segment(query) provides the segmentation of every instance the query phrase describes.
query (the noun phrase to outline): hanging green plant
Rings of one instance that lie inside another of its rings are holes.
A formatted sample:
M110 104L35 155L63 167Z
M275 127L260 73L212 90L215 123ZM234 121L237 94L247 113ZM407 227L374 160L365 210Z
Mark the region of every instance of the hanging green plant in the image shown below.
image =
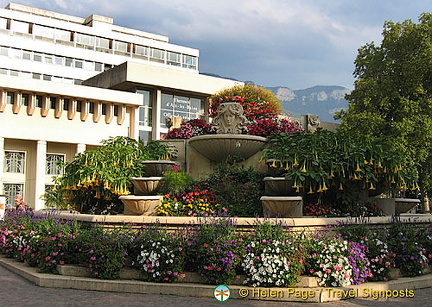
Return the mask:
M132 186L129 180L130 177L140 177L143 172L143 166L140 161L147 160L170 159L170 151L168 146L157 142L151 142L146 145L133 139L126 137L116 137L102 141L102 146L94 150L86 151L78 155L72 162L65 164L65 168L64 175L58 178L59 185L55 188L62 191L63 195L67 197L70 203L80 212L87 211L94 213L111 213L118 212L121 208L122 204L117 198L122 195L127 195L131 193Z
M355 183L356 187L372 190L377 189L377 185L383 185L388 189L404 190L417 188L417 174L404 167L407 163L406 159L397 152L390 152L385 144L376 143L370 138L366 136L358 138L348 131L342 130L335 132L320 129L314 133L308 133L301 131L288 134L284 133L273 134L270 138L270 146L264 149L262 161L270 161L269 166L281 169L286 178L294 181L293 187L305 193L323 192L332 187L341 190Z

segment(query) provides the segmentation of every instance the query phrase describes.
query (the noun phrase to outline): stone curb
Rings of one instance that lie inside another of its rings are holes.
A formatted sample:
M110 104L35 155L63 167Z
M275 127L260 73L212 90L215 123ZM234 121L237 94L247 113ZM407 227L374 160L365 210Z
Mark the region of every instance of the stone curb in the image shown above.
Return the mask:
M229 286L232 299L247 299L292 302L303 302L314 303L335 301L344 299L365 298L377 295L381 298L409 297L417 289L428 288L432 287L432 273L412 278L402 278L386 282L365 283L361 285L344 288L255 288L240 286ZM38 273L36 269L10 258L0 256L0 265L20 276L41 287L113 292L172 295L188 297L212 297L215 286L189 283L155 283L132 280L102 280L90 278Z

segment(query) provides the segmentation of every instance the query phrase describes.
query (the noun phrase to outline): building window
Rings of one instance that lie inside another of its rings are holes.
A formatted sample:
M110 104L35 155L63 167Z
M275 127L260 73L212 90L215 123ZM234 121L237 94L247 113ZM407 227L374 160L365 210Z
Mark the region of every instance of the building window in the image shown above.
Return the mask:
M143 95L143 102L142 106L139 107L139 125L142 126L151 126L152 124L152 109L151 96L149 91L141 90L137 90L137 93L139 93Z
M17 195L21 195L22 197L24 190L24 184L16 183L5 183L3 186L3 190L6 196L6 206L9 208L15 208L15 196Z
M7 96L6 103L8 104L12 104L10 105L14 104L14 100L15 94L14 92L7 92Z
M135 47L135 54L141 56L148 57L148 47L137 45Z
M81 112L82 108L82 102L83 101L77 100L76 105L76 112Z
M29 104L29 94L22 94L21 97L21 104L24 106L28 106Z
M96 62L95 65L95 71L97 71L102 72L104 69L104 64Z
M115 41L114 44L114 49L115 51L119 51L125 53L129 52L128 51L128 43L119 41Z
M94 48L95 39L96 38L92 36L79 33L76 33L75 38L76 43L78 47L80 47L93 50L92 49Z
M181 54L172 52L167 52L167 64L175 66L181 66Z
M63 109L64 111L68 111L69 109L69 104L70 100L68 99L64 99L63 104Z
M145 143L143 144L147 144L150 140L151 142L151 131L139 130L139 141Z
M150 48L150 60L156 62L164 63L165 57L165 51L160 49L152 48Z
M47 154L46 157L46 174L49 175L62 175L63 173L63 164L65 161L65 156L60 154Z
M70 31L63 30L59 29L55 29L55 37L56 41L70 42L71 40L72 35Z
M202 104L203 104L201 99L190 97L167 94L162 93L161 119L161 127L166 129L166 119L173 116L177 116L181 117L186 121L188 120L202 117L204 115L203 110Z
M96 40L96 44L97 50L102 51L103 49L107 50L111 49L111 44L110 40L105 38L97 37Z
M29 34L29 23L22 22L14 20L12 22L12 26L11 30L12 30L15 32L27 34Z
M95 103L93 102L89 102L89 112L90 114L94 114L95 108Z
M183 64L182 64L184 68L197 69L197 58L193 56L187 55L183 55Z
M36 95L35 99L36 101L36 107L41 108L42 108L43 101L43 97L39 95Z
M65 61L65 66L70 67L74 66L73 65L73 59L71 58L66 58Z
M56 107L56 99L57 101L56 97L50 97L50 109L55 109Z
M52 40L54 37L54 28L51 28L38 25L34 25L33 28L33 34L37 37L44 38Z
M5 151L4 172L11 173L24 173L25 167L25 152L11 151Z

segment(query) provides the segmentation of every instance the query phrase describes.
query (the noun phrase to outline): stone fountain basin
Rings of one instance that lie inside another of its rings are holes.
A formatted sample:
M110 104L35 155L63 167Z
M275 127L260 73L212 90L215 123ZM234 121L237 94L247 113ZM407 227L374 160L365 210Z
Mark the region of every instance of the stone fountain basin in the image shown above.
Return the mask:
M221 162L225 160L229 157L238 158L245 160L257 153L266 143L267 139L263 137L243 134L211 134L207 135L196 136L189 139L190 146L210 160L217 162Z
M270 213L270 217L281 217L283 218L288 217L301 217L302 215L303 204L301 196L262 196L261 199L263 205L267 212Z
M395 204L395 214L398 215L402 213L406 213L417 205L421 203L422 202L418 199L400 198L394 198Z
M142 216L157 215L157 208L160 204L163 196L142 196L129 195L125 196L120 196L119 199L123 202L124 206L124 215L130 215Z
M134 194L137 195L153 195L158 193L162 187L163 185L163 177L132 177L128 180L133 184L134 188Z
M141 161L141 162L145 167L144 171L146 176L153 177L158 176L162 176L164 172L168 170L173 168L175 166L179 166L182 164L178 162L170 160L143 160L145 161Z

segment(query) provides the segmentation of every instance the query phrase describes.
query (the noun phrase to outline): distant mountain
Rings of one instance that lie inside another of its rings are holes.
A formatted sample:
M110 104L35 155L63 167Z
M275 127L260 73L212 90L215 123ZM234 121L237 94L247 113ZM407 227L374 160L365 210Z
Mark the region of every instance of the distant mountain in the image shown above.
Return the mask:
M313 114L318 115L321 121L330 122L338 122L333 119L334 112L348 108L348 103L344 98L346 94L350 93L349 89L339 86L315 86L310 88L299 90L292 90L287 87L266 87L273 92L283 105L283 112L289 114L294 117L299 117L306 114Z
M300 118L301 115L312 114L318 115L321 121L336 123L337 122L333 118L334 113L343 109L347 109L349 103L344 98L346 94L350 93L350 89L340 86L315 86L310 88L298 90L292 90L287 87L280 86L278 87L265 87L272 91L280 101L283 106L283 113L288 114L296 118ZM239 80L233 78L220 76L212 73L200 72L200 74L239 81ZM254 81L241 81L247 84L256 84Z

